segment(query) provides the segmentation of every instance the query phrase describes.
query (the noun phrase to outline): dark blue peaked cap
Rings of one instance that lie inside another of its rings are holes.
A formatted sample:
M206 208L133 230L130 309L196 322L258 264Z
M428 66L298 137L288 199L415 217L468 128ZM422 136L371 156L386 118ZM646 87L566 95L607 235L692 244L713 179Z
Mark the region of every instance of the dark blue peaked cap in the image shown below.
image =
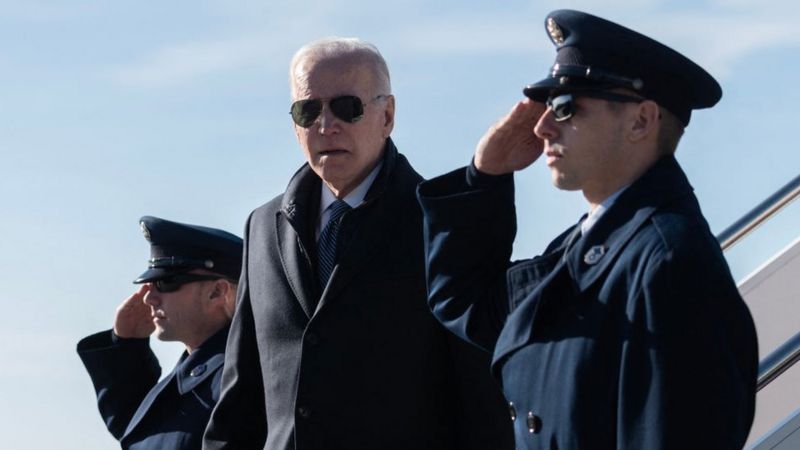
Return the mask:
M684 124L688 126L692 110L711 107L719 101L722 95L721 87L709 73L686 57L666 46L637 32L593 15L573 10L558 10L549 14L545 21L545 27L557 50L556 61L548 77L523 89L524 95L543 103L552 93L617 88L626 88L654 101L676 115Z
M177 273L181 273L196 269L203 269L237 281L241 270L243 247L243 240L237 236L222 230L195 225L174 222L150 216L145 216L140 219L140 227L146 239L151 243L151 257L148 263L148 269L136 279L133 283L145 283L168 277Z

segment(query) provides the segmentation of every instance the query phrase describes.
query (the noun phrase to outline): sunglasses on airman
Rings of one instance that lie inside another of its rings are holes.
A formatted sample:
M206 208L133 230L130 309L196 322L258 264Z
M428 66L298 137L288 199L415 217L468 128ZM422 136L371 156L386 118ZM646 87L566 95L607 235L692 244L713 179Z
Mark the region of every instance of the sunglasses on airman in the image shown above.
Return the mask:
M182 285L199 281L207 281L220 279L224 277L216 275L210 275L185 273L186 274L176 274L168 277L155 280L151 282L153 287L160 293L170 293L179 290Z
M307 128L311 126L321 114L324 103L327 103L334 116L348 123L354 123L358 121L363 117L365 104L359 97L352 95L345 95L327 99L305 99L294 102L291 106L290 113L293 120L300 127ZM370 102L387 97L384 95L379 95L370 100Z
M553 111L554 121L561 122L569 119L575 114L575 98L580 97L586 97L600 99L608 101L617 102L640 103L646 99L638 97L604 91L586 91L584 92L574 92L551 96L546 101L546 105Z

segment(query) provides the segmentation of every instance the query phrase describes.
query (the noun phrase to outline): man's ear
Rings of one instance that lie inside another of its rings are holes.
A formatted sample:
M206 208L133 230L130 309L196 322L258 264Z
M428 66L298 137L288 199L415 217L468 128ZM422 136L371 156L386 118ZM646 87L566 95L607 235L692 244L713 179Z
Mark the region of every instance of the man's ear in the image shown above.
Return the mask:
M231 287L227 281L223 279L216 279L214 283L213 287L208 297L213 300L219 300L224 302L227 295Z
M630 140L633 142L641 141L649 138L653 139L657 138L659 125L660 113L658 104L651 100L646 100L639 103L634 110L628 134Z

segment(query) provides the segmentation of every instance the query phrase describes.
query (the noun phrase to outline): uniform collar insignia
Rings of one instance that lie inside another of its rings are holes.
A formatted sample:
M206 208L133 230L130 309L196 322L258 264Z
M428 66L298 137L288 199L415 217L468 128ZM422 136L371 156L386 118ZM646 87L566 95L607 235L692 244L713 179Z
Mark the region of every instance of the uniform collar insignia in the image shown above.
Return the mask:
M606 253L606 247L602 245L595 245L590 248L584 255L584 262L589 265L593 265L597 264L600 260Z

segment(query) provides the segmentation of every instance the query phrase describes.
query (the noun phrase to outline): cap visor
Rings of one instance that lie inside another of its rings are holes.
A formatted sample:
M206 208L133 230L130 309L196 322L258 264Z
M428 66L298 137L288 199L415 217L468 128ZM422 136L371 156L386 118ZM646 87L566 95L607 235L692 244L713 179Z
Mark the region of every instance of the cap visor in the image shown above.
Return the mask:
M132 282L135 284L139 284L151 282L159 279L166 278L175 274L182 273L189 271L192 268L183 268L179 269L171 268L152 268L147 270L138 277Z
M611 89L617 86L604 83L599 83L593 80L588 80L584 78L569 77L566 82L562 83L560 79L549 77L535 83L527 86L523 90L523 94L535 101L543 103L551 96L556 93L566 93L593 90L598 90Z

